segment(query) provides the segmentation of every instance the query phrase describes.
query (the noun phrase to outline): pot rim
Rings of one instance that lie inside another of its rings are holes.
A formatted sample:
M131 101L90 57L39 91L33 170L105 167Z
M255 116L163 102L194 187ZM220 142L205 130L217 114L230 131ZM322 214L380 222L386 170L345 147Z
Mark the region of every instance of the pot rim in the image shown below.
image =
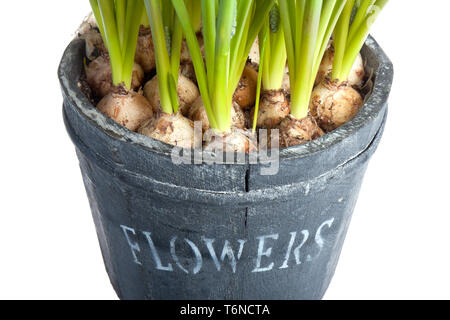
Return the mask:
M302 145L294 146L288 148L280 149L280 161L307 157L313 154L322 152L343 141L351 136L362 128L368 125L383 111L389 97L393 80L393 64L373 37L369 36L366 42L363 51L367 49L378 59L378 67L374 72L375 79L373 89L371 94L355 118L339 128L329 133L318 139ZM96 109L96 108L83 93L78 84L69 79L73 79L73 75L68 74L69 66L80 57L71 49L82 42L84 46L84 40L79 39L75 39L68 46L61 61L58 71L58 75L65 97L71 101L73 105L77 107L79 113L93 125L115 140L125 142L130 142L144 149L170 158L174 147L146 136L130 131Z
M383 135L386 123L388 111L386 109L381 125L377 130L374 137L365 149L344 163L337 166L324 174L307 181L299 181L295 183L283 186L274 186L246 191L219 191L207 190L177 185L170 183L159 181L151 177L139 174L135 174L123 168L116 168L115 172L122 178L124 183L135 186L134 196L139 197L143 194L145 199L148 190L152 190L152 193L160 197L170 199L174 198L170 195L177 194L177 201L188 201L192 203L206 204L210 205L213 203L217 206L225 206L231 204L235 206L247 207L256 202L263 207L267 202L280 201L287 201L297 197L298 194L308 194L312 188L319 188L338 173L349 170L370 158L376 150ZM78 146L85 157L92 160L99 157L92 150L83 144L79 144ZM64 113L64 118L71 131L70 125ZM140 191L138 186L143 186L147 186ZM72 138L78 139L74 135Z

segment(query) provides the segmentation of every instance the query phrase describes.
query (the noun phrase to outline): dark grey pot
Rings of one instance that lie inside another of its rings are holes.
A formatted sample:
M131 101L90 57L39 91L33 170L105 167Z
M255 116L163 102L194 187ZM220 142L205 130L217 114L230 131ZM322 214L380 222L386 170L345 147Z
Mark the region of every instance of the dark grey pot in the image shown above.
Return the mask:
M362 53L375 76L373 94L353 121L314 142L280 151L280 170L276 176L261 176L260 171L264 164L227 165L174 165L171 159L172 147L127 130L97 111L77 86L83 67L84 43L78 40L71 43L62 58L59 73L64 99L64 119L69 134L75 144L107 271L118 296L123 299L270 299L321 299L333 276L368 162L380 142L387 114L387 102L393 78L392 64L375 41L370 37Z

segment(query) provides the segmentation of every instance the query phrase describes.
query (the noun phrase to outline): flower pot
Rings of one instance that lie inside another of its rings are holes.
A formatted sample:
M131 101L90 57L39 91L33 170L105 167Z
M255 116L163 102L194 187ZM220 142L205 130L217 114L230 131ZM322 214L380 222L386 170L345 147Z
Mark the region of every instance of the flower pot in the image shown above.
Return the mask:
M367 165L381 138L387 114L387 102L393 78L392 64L375 41L370 37L362 51L368 67L374 71L374 86L372 94L355 119L331 133L313 142L280 151L279 171L276 175L264 176L260 171L268 164L183 164L177 165L172 162L172 147L129 131L97 111L80 90L78 83L83 67L84 43L76 39L69 45L62 59L59 72L64 100L63 114L67 130L75 145L105 264L114 289L121 299L321 299L333 276Z

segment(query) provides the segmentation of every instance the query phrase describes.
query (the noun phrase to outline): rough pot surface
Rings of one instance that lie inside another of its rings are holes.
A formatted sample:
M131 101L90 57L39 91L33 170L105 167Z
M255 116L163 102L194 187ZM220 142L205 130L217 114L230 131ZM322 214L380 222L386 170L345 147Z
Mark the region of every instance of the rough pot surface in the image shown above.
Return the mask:
M352 121L313 142L280 151L279 169L275 175L262 175L261 170L277 163L273 163L250 164L248 157L242 165L174 164L171 159L172 147L125 129L96 110L77 86L82 71L83 43L77 40L70 44L61 62L59 73L64 99L64 117L67 129L75 144L107 271L115 289L121 299L318 299L322 298L333 276L368 161L379 143L387 114L387 101L393 77L393 66L375 41L369 37L362 54L375 73L375 83L372 95Z

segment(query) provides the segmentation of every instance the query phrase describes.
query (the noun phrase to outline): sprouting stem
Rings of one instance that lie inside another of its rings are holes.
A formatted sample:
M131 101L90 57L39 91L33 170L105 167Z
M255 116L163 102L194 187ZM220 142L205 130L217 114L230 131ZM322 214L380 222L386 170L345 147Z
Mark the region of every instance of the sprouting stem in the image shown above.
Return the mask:
M205 60L202 55L195 32L195 18L190 15L186 1L181 0L171 0L184 31L193 62L201 95L211 127L222 132L228 132L231 128L231 118L232 98L243 72L251 47L263 25L275 0L201 0L201 6Z
M171 72L171 68L168 50L166 40L166 36L161 5L161 0L144 0L149 18L155 50L155 55L158 78L158 84L160 97L161 107L164 112L169 114L173 113L172 101L169 86L169 75Z
M131 89L132 74L135 54L140 23L142 19L143 5L142 1L130 0L90 0L91 7L98 24L101 35L109 54L112 72L113 85L122 85L129 90Z
M290 77L291 89L291 113L295 118L300 119L305 118L308 114L309 103L314 82L322 59L332 32L335 28L338 18L341 14L347 0L280 0L280 10L284 33Z
M349 0L338 23L333 40L334 44L335 52L332 76L333 80L346 81L352 69L353 65L369 34L370 29L380 13L389 0L361 0L359 4L356 8L356 13L352 22L351 19L351 13L355 8L355 0Z
M259 107L261 99L260 100L261 94L261 90L263 78L264 71L266 67L266 63L265 59L261 59L259 67L258 77L257 84L257 92L256 97L257 97L255 105L253 124L252 132L254 133L256 132L257 122L259 114ZM268 28L264 28L261 32L259 37L260 51L260 56L265 58L266 54L269 30Z
M265 35L267 38L267 44L265 48L264 53L261 57L262 67L260 64L260 69L262 69L263 84L264 90L280 90L282 86L286 65L287 56L283 29L281 24L280 15L280 9L278 4L275 4L271 10L269 19L266 23L264 30Z
M144 0L146 7L152 33L155 50L155 54L158 79L158 84L161 101L161 107L164 112L170 114L177 113L179 109L178 94L178 85L181 49L183 38L183 31L182 24L175 12L174 7L170 1L152 0Z

